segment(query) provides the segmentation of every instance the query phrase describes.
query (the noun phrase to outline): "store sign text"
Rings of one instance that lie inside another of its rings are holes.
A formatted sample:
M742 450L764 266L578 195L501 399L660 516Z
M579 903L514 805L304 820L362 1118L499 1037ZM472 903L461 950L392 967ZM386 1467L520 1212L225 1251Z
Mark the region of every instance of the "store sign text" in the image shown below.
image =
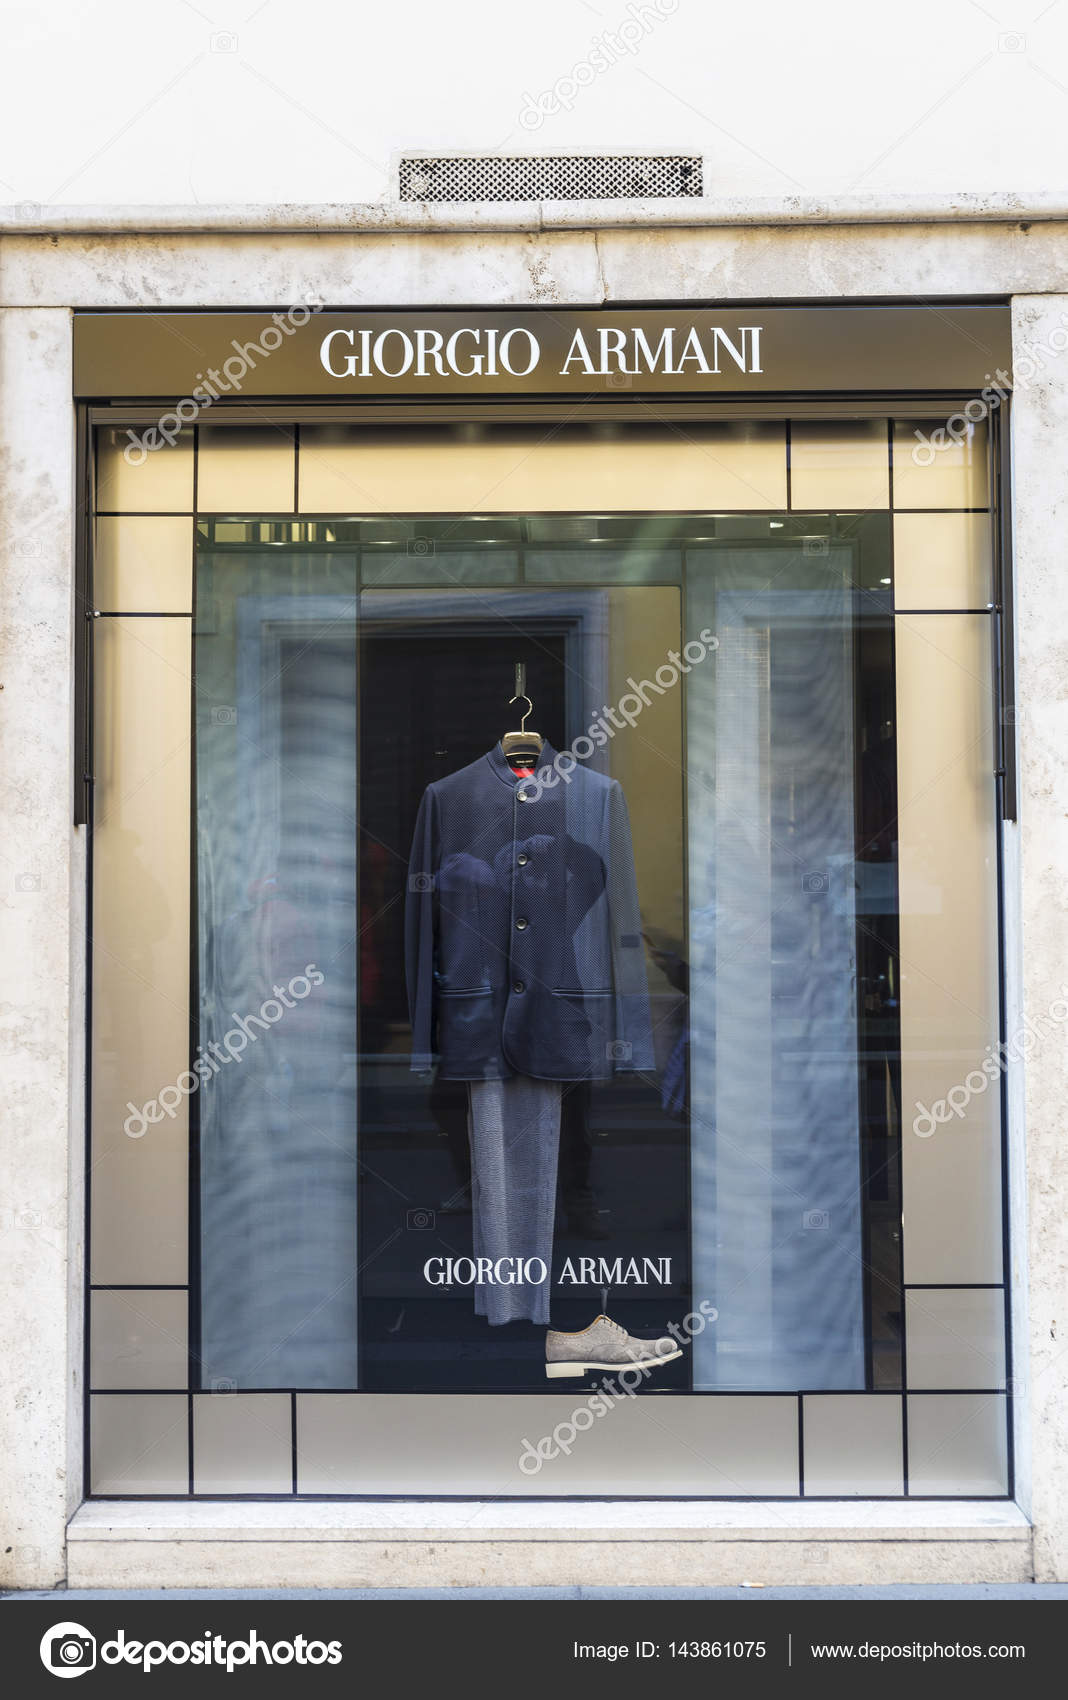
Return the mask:
M423 1268L424 1279L432 1286L471 1285L541 1285L548 1279L548 1268L542 1259L504 1256L495 1260L485 1257L434 1257L426 1259ZM671 1285L671 1257L615 1258L567 1257L556 1284L616 1286L623 1285Z
M528 327L460 326L448 335L433 327L402 328L394 325L376 332L369 328L334 328L322 339L319 352L322 369L334 379L429 377L534 377L543 353L539 337ZM573 377L718 375L722 372L761 373L761 326L670 326L648 333L641 326L608 326L575 329L556 377Z

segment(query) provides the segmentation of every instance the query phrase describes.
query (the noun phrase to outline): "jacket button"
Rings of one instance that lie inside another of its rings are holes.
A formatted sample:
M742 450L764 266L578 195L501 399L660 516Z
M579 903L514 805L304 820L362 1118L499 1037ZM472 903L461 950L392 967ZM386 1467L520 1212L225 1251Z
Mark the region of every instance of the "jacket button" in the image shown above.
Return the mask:
M517 980L513 982L512 991L518 994L525 992L525 983L521 980Z
M521 917L517 919L515 924L517 929L521 931L526 929L529 923L525 917Z
M529 861L529 855L522 853L518 856L517 861L519 866L525 866Z
M525 791L520 790L516 793L518 801L523 802L528 800L529 794Z

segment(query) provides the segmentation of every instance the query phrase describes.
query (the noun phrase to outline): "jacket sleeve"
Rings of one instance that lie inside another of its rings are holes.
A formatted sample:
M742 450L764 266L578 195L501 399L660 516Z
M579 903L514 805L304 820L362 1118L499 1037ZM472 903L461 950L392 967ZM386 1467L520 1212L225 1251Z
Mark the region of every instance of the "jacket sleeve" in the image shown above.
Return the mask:
M405 919L405 964L409 1013L412 1030L411 1071L418 1073L428 1072L433 1064L434 977L438 871L440 848L437 798L431 785L423 794L417 817L408 867Z
M629 816L624 795L618 782L611 783L607 807L607 843L605 847L615 1002L615 1072L651 1072L655 1066L644 952Z

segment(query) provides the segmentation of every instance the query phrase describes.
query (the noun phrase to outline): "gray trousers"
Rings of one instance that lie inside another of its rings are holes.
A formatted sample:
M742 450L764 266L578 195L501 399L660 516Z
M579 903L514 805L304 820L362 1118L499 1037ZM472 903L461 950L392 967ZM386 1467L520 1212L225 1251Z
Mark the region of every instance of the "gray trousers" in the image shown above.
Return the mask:
M472 1164L473 1248L475 1258L540 1259L546 1268L545 1280L508 1284L480 1282L475 1284L475 1312L494 1325L520 1319L548 1325L555 1210L562 1085L515 1075L511 1079L469 1082L469 1132Z

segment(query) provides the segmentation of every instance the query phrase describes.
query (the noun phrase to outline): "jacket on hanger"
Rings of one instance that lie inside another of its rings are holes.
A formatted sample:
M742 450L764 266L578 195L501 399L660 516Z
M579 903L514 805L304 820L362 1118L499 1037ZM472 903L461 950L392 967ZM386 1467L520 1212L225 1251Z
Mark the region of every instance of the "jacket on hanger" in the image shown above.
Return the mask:
M629 820L619 782L579 764L566 780L553 770L554 751L545 743L534 780L516 777L499 745L469 766L427 787L419 807L409 867L406 918L406 966L414 1072L426 1072L437 1059L441 1078L472 1080L520 1075L563 1081L606 1078L617 1072L650 1071L654 1065L647 985Z

